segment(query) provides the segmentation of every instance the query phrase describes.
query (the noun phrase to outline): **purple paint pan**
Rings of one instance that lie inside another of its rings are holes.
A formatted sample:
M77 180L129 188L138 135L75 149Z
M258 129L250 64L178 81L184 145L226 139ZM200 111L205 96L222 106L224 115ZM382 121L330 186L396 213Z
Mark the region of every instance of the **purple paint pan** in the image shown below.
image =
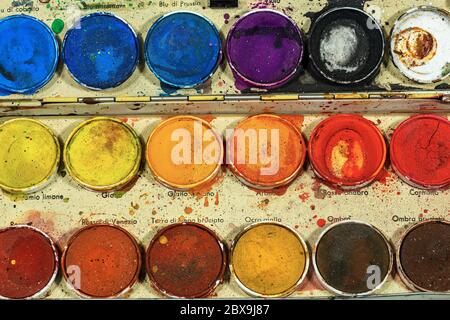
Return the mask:
M249 12L241 17L232 27L227 36L226 53L229 64L237 80L250 87L271 89L279 87L285 84L298 74L304 51L304 45L301 31L292 19L280 12L268 9L262 9Z

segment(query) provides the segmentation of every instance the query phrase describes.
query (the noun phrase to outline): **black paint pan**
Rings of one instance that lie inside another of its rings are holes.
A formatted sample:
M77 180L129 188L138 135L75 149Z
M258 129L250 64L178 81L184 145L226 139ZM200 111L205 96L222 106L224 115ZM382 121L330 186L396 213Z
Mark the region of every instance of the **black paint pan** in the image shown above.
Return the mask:
M345 7L331 9L319 16L312 26L310 33L309 42L310 58L314 67L319 74L329 81L340 84L353 84L370 81L377 73L383 60L385 49L385 37L382 29L375 19L365 12L357 8Z

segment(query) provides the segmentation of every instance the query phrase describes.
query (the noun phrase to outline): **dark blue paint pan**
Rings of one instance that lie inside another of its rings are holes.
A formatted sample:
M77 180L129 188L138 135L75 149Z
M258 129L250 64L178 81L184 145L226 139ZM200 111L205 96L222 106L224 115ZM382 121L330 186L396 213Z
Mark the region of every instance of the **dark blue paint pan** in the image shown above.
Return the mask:
M0 89L3 94L11 94L15 93L28 94L32 94L49 82L53 76L58 65L59 53L59 48L58 43L51 29L43 22L33 17L25 15L13 15L0 20Z
M148 67L162 83L178 88L191 88L201 85L211 77L217 69L220 63L222 55L222 48L220 36L218 31L214 24L206 18L196 13L185 11L178 11L163 16L156 21L148 32L145 43L145 56Z
M122 19L110 13L99 12L83 16L66 34L63 44L63 60L73 78L81 85L90 89L99 90L114 88L122 84L132 75L136 68L139 61L139 42L136 34L130 25Z

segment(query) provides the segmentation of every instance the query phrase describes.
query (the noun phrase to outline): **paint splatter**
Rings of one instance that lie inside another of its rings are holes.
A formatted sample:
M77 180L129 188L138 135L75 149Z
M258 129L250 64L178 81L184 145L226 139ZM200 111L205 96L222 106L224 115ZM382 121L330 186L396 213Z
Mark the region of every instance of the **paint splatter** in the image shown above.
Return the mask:
M300 198L302 202L306 202L309 198L310 197L309 193L305 192L301 194L300 193L299 198Z
M326 220L321 218L322 219L318 219L316 223L317 223L317 226L321 228L325 226L326 224Z
M191 214L193 211L194 210L190 207L186 207L184 210L185 213L187 214Z
M63 20L59 19L55 19L53 22L51 27L54 33L57 34L61 33L63 31L65 24Z

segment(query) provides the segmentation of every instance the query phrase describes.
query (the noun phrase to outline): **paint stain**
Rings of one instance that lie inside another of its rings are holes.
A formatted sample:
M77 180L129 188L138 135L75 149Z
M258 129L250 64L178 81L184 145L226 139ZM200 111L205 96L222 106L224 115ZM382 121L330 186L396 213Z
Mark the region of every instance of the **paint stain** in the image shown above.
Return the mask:
M53 22L51 27L53 31L55 34L59 34L63 31L65 24L63 20L59 19L55 19Z
M185 214L191 214L193 211L194 210L190 207L186 207L184 210Z

